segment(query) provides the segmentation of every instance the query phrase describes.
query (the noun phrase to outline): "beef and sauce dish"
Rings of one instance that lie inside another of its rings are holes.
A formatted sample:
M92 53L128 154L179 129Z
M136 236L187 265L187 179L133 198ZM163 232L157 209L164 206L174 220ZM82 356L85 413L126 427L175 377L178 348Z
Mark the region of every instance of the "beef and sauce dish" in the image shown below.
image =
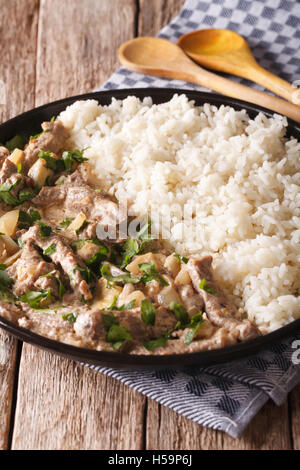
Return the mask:
M286 119L280 116L267 118L261 113L251 120L245 110L236 111L227 106L216 107L206 104L199 108L184 95L175 95L170 102L154 105L149 97L142 101L132 96L103 107L96 100L77 101L51 121L42 123L42 132L28 139L23 147L18 135L0 148L0 316L40 335L79 347L124 353L165 355L216 349L261 336L300 317L300 256L299 141L285 137ZM162 213L162 231L170 224L168 239L159 232L153 237L152 228L156 226L160 209ZM125 222L121 204L125 199L132 210ZM132 220L137 221L135 234L126 229ZM186 207L190 209L191 217L180 218Z
M16 149L11 153L1 146L0 195L2 216L0 220L1 231L0 315L24 327L50 338L73 345L100 350L116 350L142 354L154 352L158 354L190 352L224 347L259 335L259 330L250 321L239 318L237 310L214 279L211 256L189 259L168 251L157 241L149 238L149 224L142 225L137 238L123 239L120 232L115 240L98 240L97 225L110 226L118 217L118 203L103 194L99 188L91 187L87 182L82 152L65 150L65 143L69 135L60 120L42 123L43 132L29 141L24 150Z

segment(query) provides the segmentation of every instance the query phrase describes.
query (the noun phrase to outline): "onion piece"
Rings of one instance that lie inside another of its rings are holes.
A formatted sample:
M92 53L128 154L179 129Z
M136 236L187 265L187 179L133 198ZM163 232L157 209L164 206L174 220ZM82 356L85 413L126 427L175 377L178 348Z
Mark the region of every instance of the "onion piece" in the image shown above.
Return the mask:
M19 210L13 210L6 213L0 217L0 233L2 233L7 236L10 237L14 234L16 229L19 217Z

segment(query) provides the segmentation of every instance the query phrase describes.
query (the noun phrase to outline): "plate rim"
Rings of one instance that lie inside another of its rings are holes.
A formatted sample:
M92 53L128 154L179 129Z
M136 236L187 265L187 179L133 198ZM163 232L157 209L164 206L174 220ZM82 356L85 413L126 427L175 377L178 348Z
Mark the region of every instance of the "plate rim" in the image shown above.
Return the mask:
M223 348L205 351L201 351L190 353L158 355L153 354L147 355L139 355L89 349L71 345L48 338L21 327L0 316L0 327L19 339L33 345L79 362L85 362L89 364L121 368L132 368L136 369L145 368L161 368L174 367L178 368L189 365L210 365L242 359L256 353L270 345L274 344L277 340L286 338L287 336L300 330L300 318L272 332L254 339ZM124 99L128 96L136 96L140 98L148 96L158 98L162 95L169 95L169 99L175 94L186 94L189 99L197 99L219 106L223 104L244 109L248 112L255 113L263 112L269 117L277 113L263 107L237 99L213 93L191 89L169 88L151 88L112 89L96 91L68 97L47 103L24 112L0 124L0 131L6 127L10 127L31 116L55 106L67 106L76 101L81 100L94 99L99 100L103 97ZM300 124L288 118L288 126L300 133Z

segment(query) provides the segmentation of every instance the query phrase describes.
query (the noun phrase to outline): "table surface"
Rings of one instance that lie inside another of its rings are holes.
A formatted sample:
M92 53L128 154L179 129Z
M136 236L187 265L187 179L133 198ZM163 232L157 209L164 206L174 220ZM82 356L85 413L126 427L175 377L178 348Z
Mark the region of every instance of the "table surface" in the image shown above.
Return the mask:
M257 415L241 439L235 440L220 432L202 427L132 390L113 379L72 362L18 341L0 330L0 449L146 449L150 450L227 449L300 449L300 387L293 391L284 405L279 408L270 402ZM54 100L90 91L99 86L119 67L117 49L120 44L138 35L154 35L177 14L185 1L178 0L0 0L0 41L2 61L0 72L0 80L5 83L7 92L7 106L0 106L0 118L1 122L24 111Z

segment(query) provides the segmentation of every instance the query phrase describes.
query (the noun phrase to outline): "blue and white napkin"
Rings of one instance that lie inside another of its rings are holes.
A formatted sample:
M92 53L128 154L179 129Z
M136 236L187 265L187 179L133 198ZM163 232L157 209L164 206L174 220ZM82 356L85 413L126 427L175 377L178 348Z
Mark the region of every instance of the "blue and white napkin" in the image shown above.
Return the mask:
M93 366L92 368L117 379L136 390L200 424L224 431L234 437L239 437L260 408L271 398L279 406L285 401L290 390L300 382L300 367L296 364L300 356L297 352L300 348L300 332L293 336L250 358L216 366L203 368L195 367L180 370L172 369L157 371L145 371L119 370ZM298 80L300 85L300 4L298 0L187 0L178 16L160 32L159 36L175 42L183 34L197 29L214 28L225 28L233 30L246 37L255 57L262 66L291 82ZM167 87L202 90L202 87L185 82L143 75L120 68L101 89L109 89L143 87ZM246 83L246 81L237 77L229 77L239 82ZM256 89L262 89L259 85L253 85Z

